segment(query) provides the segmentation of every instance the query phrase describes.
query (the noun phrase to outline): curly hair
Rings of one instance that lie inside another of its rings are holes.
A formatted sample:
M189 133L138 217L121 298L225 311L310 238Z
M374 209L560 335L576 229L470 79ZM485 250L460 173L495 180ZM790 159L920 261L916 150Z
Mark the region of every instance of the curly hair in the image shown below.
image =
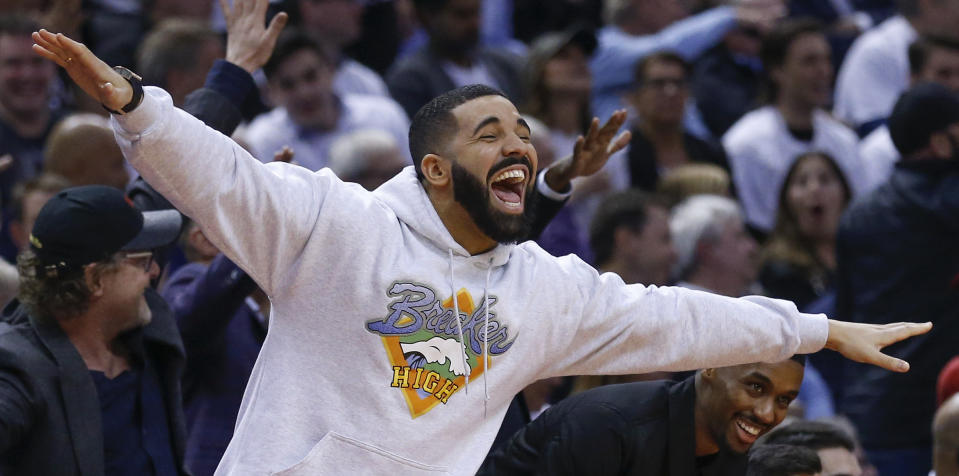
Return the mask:
M42 262L32 250L25 250L17 257L17 265L20 282L19 300L32 315L43 320L70 319L83 314L88 308L92 292L85 280L84 267L63 269L50 272L44 270ZM105 261L94 263L93 276L96 279L117 267L118 261L114 256Z

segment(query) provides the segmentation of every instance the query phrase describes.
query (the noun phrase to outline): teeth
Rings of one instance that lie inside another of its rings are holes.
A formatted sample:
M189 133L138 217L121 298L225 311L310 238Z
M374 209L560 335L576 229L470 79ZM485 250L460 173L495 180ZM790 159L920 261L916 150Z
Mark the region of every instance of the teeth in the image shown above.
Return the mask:
M525 180L526 176L525 172L523 170L513 169L515 170L505 171L498 175L494 178L493 182L498 182L506 180L510 180L511 183L516 183Z
M737 420L738 426L748 433L753 436L757 436L761 433L761 429L755 426L749 424L742 420Z

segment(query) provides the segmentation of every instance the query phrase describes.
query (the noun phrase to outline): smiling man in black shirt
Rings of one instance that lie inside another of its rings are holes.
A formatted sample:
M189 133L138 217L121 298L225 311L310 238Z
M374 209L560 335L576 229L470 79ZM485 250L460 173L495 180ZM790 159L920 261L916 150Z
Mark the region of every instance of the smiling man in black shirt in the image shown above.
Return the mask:
M752 364L704 370L681 382L659 381L633 383L600 387L574 396L553 407L514 436L506 446L489 456L478 475L515 475L538 474L561 475L652 475L663 476L744 474L746 466L746 453L759 436L769 431L783 420L790 402L797 396L804 372L804 355L774 364Z

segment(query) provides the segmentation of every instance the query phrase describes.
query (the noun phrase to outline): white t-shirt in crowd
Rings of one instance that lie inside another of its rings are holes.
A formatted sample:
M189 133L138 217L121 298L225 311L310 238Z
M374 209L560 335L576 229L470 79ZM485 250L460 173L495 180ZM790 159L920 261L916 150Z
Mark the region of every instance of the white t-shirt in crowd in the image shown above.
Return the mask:
M472 84L481 84L496 88L501 89L501 85L498 84L490 73L487 67L480 61L476 61L471 67L467 68L462 67L450 62L444 62L442 66L443 70L450 78L456 87L461 87Z
M900 155L893 142L887 126L883 125L872 132L861 141L859 147L859 154L864 166L864 171L866 176L865 191L869 191L886 182L892 173L895 163L899 160Z
M855 195L864 188L865 179L858 154L858 138L853 131L824 111L818 110L813 113L813 136L811 141L801 141L791 134L780 112L774 106L765 106L748 113L735 123L724 136L722 141L728 155L734 182L746 216L747 223L764 231L772 230L776 218L780 188L791 165L797 156L809 151L824 151L834 158L842 169Z
M857 128L867 122L884 119L888 117L898 96L908 87L910 70L908 56L909 45L917 39L917 32L904 17L898 15L888 19L873 29L860 36L851 46L839 70L836 84L834 113L837 118Z
M366 66L350 58L344 58L340 63L335 75L333 87L335 93L340 97L353 94L363 94L390 97L387 87L380 75Z
M397 146L408 157L408 142L409 120L401 107L392 99L369 95L341 95L341 114L334 129L324 132L307 130L296 125L285 108L279 107L267 113L257 117L241 135L250 147L253 155L263 162L271 162L274 154L285 146L292 147L294 154L293 162L315 171L327 166L330 145L341 135L360 129L381 129L391 134L396 140Z

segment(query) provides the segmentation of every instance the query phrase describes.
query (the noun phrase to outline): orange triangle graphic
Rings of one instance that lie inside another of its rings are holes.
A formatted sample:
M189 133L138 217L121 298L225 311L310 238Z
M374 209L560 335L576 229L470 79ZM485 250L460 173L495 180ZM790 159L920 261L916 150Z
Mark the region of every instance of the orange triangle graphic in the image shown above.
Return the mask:
M424 396L415 388L398 388L403 394L409 408L411 417L415 419L431 410L442 401L431 393ZM390 362L393 367L409 367L400 345L400 337L381 337ZM469 293L464 289L460 289L457 293L457 299L460 312L469 315L475 310L475 305ZM485 369L484 359L479 358L471 370L469 376L472 381L482 375ZM465 376L459 376L451 382L457 387L450 393L457 393L465 383ZM444 307L452 309L453 305L452 298L448 298L441 303Z

